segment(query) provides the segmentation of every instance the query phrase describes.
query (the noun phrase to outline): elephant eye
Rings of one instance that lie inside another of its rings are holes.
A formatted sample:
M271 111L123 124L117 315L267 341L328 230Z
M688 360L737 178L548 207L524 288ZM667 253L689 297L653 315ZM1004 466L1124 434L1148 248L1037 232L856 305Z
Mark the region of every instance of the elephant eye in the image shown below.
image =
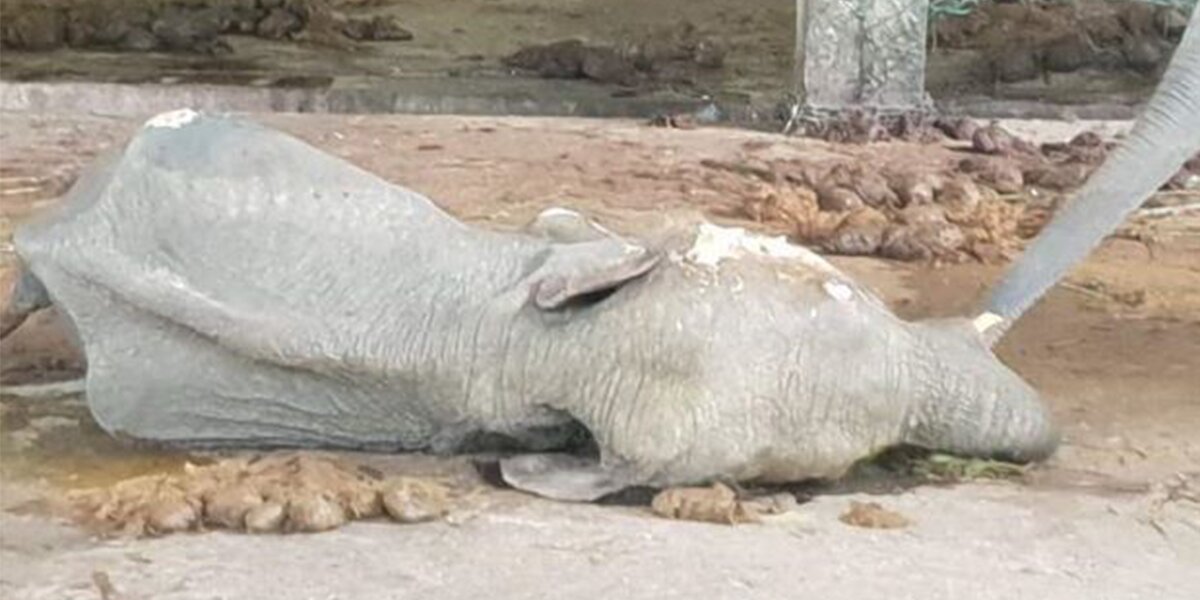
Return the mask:
M582 309L591 307L599 304L614 294L621 286L615 284L614 286L572 296L565 301L554 308L553 310L561 310Z

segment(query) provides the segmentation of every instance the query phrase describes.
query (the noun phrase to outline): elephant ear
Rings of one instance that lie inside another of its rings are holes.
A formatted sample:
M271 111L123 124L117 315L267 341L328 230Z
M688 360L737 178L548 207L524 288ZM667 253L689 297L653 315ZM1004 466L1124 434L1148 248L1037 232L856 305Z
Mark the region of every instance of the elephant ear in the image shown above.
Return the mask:
M514 488L548 498L561 501L590 502L630 486L632 480L623 469L616 467L605 467L597 459L557 453L517 455L500 461L501 478Z
M635 245L614 237L578 243L552 245L547 259L530 277L532 298L537 307L544 310L557 310L615 290L627 283L644 275L653 269L660 259L659 255L641 246Z

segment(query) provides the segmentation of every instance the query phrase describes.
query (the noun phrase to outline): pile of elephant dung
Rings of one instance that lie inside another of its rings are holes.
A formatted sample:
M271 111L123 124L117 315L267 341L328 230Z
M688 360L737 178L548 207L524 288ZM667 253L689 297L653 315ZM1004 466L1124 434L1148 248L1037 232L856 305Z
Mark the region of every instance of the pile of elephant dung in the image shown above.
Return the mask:
M995 122L985 125L973 119L962 117L944 117L933 119L916 112L893 115L876 115L861 111L851 111L845 114L812 120L797 133L835 143L856 144L896 140L918 143L938 143L948 139L968 143L973 156L965 158L957 164L962 173L974 174L980 183L1003 194L1019 193L1027 186L1058 192L1078 188L1116 146L1116 142L1106 140L1094 132L1085 131L1066 142L1049 142L1038 145L1014 135ZM1194 189L1200 186L1200 154L1196 154L1161 188L1165 190ZM983 157L1002 157L1007 160L990 160Z
M302 40L326 45L347 47L353 41L406 41L414 36L389 16L349 17L337 10L330 0L203 0L199 2L175 2L171 0L148 0L141 2L70 0L39 2L28 0L3 0L5 19L0 28L0 45L11 50L46 51L62 47L141 52L164 51L212 54L231 51L231 47L220 38L224 35L248 35L271 40Z
M1003 261L1017 248L1025 206L1004 198L968 175L927 170L880 171L855 161L805 165L781 174L774 170L761 172L764 178L748 187L731 183L727 188L741 199L728 216L747 218L825 252L847 255L876 255L899 260L932 260L951 262L973 259L988 262ZM735 168L715 161L704 161L706 167L721 169ZM709 184L721 187L719 180Z
M1036 145L1014 135L995 123L983 126L969 119L940 119L936 125L951 139L970 142L972 150L979 155L1005 157L1020 171L1020 178L1013 172L999 176L993 172L987 182L1003 192L1017 192L1024 186L1059 192L1075 189L1083 184L1094 169L1104 162L1111 151L1116 148L1116 142L1104 140L1100 135L1086 130L1066 142L1052 142ZM1200 152L1183 164L1179 170L1162 186L1162 190L1190 190L1200 188ZM961 161L959 167L966 172L995 171L987 167L986 162L975 158Z
M1144 73L1153 73L1164 67L1187 24L1187 15L1181 8L1140 1L1105 2L1082 0L1071 3L1038 1L1014 3L985 2L965 16L939 19L934 25L932 35L937 48L980 50L989 58L990 75L994 81L1015 82L1036 79L1054 73L1067 73L1088 68L1107 71L1128 70Z
M503 64L512 68L535 73L543 78L566 79L584 79L627 86L650 80L664 82L691 83L691 74L696 69L719 69L724 65L725 47L713 38L703 35L689 21L685 21L662 32L656 32L639 39L615 45L589 44L577 39L562 40L550 43L525 46L502 60Z
M435 480L408 477L387 477L373 469L330 456L308 453L279 453L250 458L227 458L205 466L188 465L182 475L155 474L128 479L109 487L72 491L67 498L70 514L77 523L101 535L148 536L215 528L257 533L280 532L318 532L338 528L349 521L387 516L400 523L414 523L440 519L448 513L451 501L451 489Z
M786 492L748 499L739 498L737 492L723 483L717 482L708 487L690 487L670 488L660 491L651 501L651 511L662 518L732 525L761 522L763 517L788 512L797 505L796 497Z
M902 514L886 508L876 502L867 502L851 501L848 510L839 516L839 520L848 525L856 527L876 529L898 529L908 527L912 522Z
M705 184L740 200L722 216L746 218L829 253L848 255L876 255L899 260L1003 262L1012 256L1025 240L1037 234L1063 200L1063 194L1081 186L1116 145L1088 131L1064 143L1035 144L1018 137L997 124L981 124L970 119L950 118L934 120L920 137L927 137L930 131L966 145L956 149L960 158L943 161L912 161L877 168L866 158L791 164L700 161L711 173ZM1200 189L1200 155L1192 158L1162 187L1166 190ZM905 125L916 135L920 127Z

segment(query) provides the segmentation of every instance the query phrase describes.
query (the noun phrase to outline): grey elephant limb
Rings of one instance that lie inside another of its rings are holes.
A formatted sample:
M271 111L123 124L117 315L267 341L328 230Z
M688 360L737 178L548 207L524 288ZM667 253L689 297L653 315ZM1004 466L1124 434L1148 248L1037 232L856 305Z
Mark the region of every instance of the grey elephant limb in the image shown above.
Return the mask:
M1193 10L1189 23L1158 88L1128 136L1057 215L1013 266L989 298L985 311L979 318L988 339L997 341L1010 326L1072 268L1082 260L1135 209L1157 190L1191 157L1200 153L1200 10Z
M532 454L507 460L501 470L512 484L552 497L585 501L633 484L675 485L715 479L781 481L838 476L856 461L891 445L909 443L969 454L1031 461L1051 453L1058 437L1034 391L995 358L967 321L909 323L896 318L871 294L803 247L705 224L650 246L626 240L564 209L546 212L523 233L509 234L468 227L412 191L396 187L280 133L240 121L181 112L154 118L113 161L99 165L78 183L61 209L18 231L15 240L21 258L76 327L88 357L87 396L97 422L114 434L167 443L252 446L271 445L454 451L483 436L501 436L533 451L556 451L583 428L594 441L595 455Z

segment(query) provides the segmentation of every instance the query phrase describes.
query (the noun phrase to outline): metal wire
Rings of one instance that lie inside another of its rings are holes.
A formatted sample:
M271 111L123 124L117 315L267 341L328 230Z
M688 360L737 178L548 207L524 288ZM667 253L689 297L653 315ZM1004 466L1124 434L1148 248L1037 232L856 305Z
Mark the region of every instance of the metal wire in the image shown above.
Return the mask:
M953 17L960 17L967 16L976 9L982 0L931 0L929 6L929 15L930 19L938 19L950 16Z
M933 20L949 17L961 17L969 15L981 4L983 0L930 0L928 17ZM1189 14L1193 11L1200 0L1133 0L1149 4L1171 8L1177 8ZM1060 3L1073 3L1077 0L1051 0Z

